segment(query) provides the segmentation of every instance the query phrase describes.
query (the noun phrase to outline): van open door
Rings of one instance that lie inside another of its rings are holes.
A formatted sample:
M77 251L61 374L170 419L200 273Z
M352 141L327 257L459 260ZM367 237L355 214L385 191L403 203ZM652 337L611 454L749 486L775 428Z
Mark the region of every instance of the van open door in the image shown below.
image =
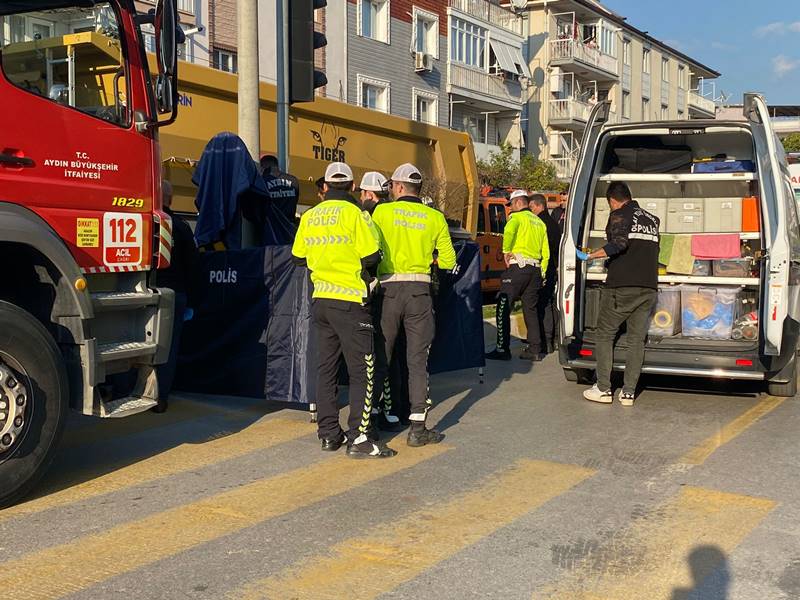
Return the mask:
M561 316L561 345L567 344L567 338L574 336L576 308L577 262L575 250L584 218L585 207L592 185L592 174L601 129L608 119L610 108L610 101L604 101L595 106L590 116L582 139L579 159L570 188L560 256L557 305Z
M768 108L762 95L749 93L744 95L744 115L751 122L756 151L761 191L761 202L765 247L767 254L763 269L764 285L761 312L764 336L764 354L780 356L785 321L789 308L789 277L791 262L791 251L788 236L789 218L795 220L797 216L787 214L786 183L779 161L781 154L777 147L778 141L772 130Z

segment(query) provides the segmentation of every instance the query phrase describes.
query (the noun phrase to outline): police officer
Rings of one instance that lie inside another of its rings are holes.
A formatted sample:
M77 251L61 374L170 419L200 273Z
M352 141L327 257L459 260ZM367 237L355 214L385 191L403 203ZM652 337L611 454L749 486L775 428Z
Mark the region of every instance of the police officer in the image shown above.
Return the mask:
M542 340L542 352L555 352L556 344L556 317L555 294L560 247L561 231L558 224L547 210L547 200L543 194L532 194L529 198L529 206L534 215L540 218L546 227L549 250L549 257L547 269L545 273L545 282L539 294L537 305L538 316Z
M438 264L441 269L450 270L456 265L456 258L447 223L442 213L423 204L419 196L422 184L422 175L415 166L407 163L397 168L391 178L391 189L394 202L377 206L373 218L382 235L384 255L378 270L381 286L381 330L385 340L386 359L391 362L396 340L401 329L406 333L409 397L411 406L410 429L407 440L408 446L421 446L442 441L443 434L426 428L426 417L430 406L427 362L435 327L430 286L431 282L430 272L434 251L438 252Z
M361 182L357 189L360 191L360 200L362 209L372 215L377 205L387 202L389 195L389 182L383 174L373 171L364 173Z
M510 360L510 310L514 302L521 298L529 346L519 357L528 360L539 361L543 359L537 307L538 293L543 284L543 275L547 270L550 255L546 225L530 211L527 193L523 190L515 190L511 195L509 202L511 213L503 233L503 249L505 261L507 267L503 274L496 307L497 345L495 350L487 354L486 358L494 360Z
M260 167L271 203L286 219L290 223L294 222L299 196L299 183L296 177L284 172L280 169L278 159L272 155L264 155L260 161Z
M303 214L292 250L297 263L308 265L314 287L312 311L313 322L317 334L319 355L317 395L318 417L318 434L324 451L336 451L347 440L347 455L354 458L382 458L394 456L396 451L368 439L375 372L374 332L372 314L368 304L370 285L381 257L377 238L371 229L369 215L361 210L351 193L354 188L352 171L346 163L330 163L325 172L325 200ZM337 384L338 362L340 354L344 356L350 378L349 393L350 414L348 421L349 430L345 436L340 426L337 402Z

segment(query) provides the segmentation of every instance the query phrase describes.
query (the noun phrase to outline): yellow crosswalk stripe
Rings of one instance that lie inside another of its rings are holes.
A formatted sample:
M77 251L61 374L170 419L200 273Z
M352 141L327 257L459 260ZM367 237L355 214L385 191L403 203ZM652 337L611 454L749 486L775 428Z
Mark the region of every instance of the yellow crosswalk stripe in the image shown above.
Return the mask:
M721 564L726 554L731 552L769 513L777 504L770 500L686 486L674 497L622 532L579 564L570 576L547 589L534 594L533 599L568 600L669 600L677 588L689 589L699 584Z
M765 415L774 410L784 402L785 398L766 396L754 406L732 421L722 427L714 434L686 453L678 462L683 464L696 465L703 464L718 448L734 439Z
M40 551L0 564L0 589L14 590L14 600L35 600L59 598L205 543L347 491L418 464L446 452L448 447L440 444L402 452L390 459L355 461L342 455L243 486L239 488L109 529L104 532Z
M203 443L187 443L125 467L19 505L0 511L0 522L16 517L32 514L150 482L165 477L190 471L272 447L314 433L314 426L297 420L281 419L267 419L256 423L239 432L224 435Z
M391 590L518 518L568 490L592 475L593 471L582 467L532 460L521 460L500 475L492 476L475 490L435 508L412 514L389 525L381 526L364 538L351 539L334 546L329 555L314 557L285 572L251 584L231 594L231 598L283 600L317 600L350 598L371 599Z

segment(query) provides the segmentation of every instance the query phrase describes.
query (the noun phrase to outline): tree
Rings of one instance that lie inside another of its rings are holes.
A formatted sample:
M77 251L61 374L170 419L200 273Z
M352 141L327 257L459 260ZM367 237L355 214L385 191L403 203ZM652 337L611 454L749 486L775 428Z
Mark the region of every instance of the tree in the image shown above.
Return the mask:
M520 160L516 161L513 156L513 149L509 144L503 144L499 152L492 152L487 161L479 160L477 164L481 183L497 187L520 187L528 190L539 191L551 190L560 191L566 189L567 184L557 178L555 168L550 162L538 160L529 154L523 154Z
M800 152L800 133L793 133L784 138L783 141L784 148L786 152Z

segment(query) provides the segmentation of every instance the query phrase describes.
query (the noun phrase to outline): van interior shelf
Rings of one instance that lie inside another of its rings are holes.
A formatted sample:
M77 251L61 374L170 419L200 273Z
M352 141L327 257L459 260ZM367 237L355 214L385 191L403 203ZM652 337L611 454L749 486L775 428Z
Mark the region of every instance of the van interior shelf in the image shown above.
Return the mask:
M627 182L701 182L724 181L754 181L758 179L757 174L752 172L730 172L728 173L676 173L670 174L659 173L645 174L623 173L616 173L603 175L598 178L599 181L606 182L620 181Z
M685 275L659 275L658 278L659 283L672 283L679 284L684 283L688 284L709 285L729 285L752 286L758 286L760 282L759 277L750 277L746 278L738 277L693 276ZM587 281L605 281L606 277L606 273L587 273L586 277Z
M760 240L760 232L741 232L739 237L743 240ZM605 231L597 230L592 230L590 233L590 238L596 239L600 238L605 239ZM724 235L724 233L684 233L682 234L673 234L676 235Z

